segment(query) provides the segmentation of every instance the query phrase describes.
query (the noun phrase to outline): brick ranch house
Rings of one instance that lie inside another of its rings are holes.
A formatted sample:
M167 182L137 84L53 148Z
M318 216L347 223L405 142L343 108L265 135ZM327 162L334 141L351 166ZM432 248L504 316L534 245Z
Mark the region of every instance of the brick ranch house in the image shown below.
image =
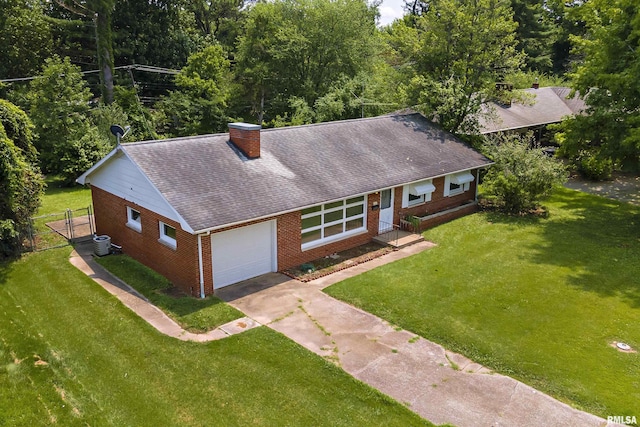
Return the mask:
M110 236L113 243L121 245L123 252L160 273L190 295L205 297L219 288L262 274L281 270L369 242L408 215L419 216L426 227L475 211L477 172L492 162L415 112L369 118L263 130L257 124L229 123L229 133L121 144L78 179L78 183L91 185L97 233Z

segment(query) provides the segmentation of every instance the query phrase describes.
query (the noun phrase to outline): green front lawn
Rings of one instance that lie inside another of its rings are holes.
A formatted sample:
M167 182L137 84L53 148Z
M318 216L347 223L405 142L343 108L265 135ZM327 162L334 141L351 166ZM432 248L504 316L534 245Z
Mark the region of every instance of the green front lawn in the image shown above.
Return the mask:
M327 292L503 373L510 375L576 406L604 417L611 415L640 415L640 355L620 353L609 345L615 341L624 341L640 351L640 207L560 188L547 205L551 214L546 219L514 218L492 213L481 213L463 218L427 231L424 237L439 244L436 248L363 274L330 287Z
M182 294L174 296L166 293L172 289L172 285L168 280L158 273L134 260L126 255L113 255L95 259L97 262L113 274L134 288L186 329L192 332L205 332L243 316L242 313L214 296L210 296L204 299L200 299Z
M16 426L75 425L116 426L290 425L426 425L424 421L403 406L349 376L337 367L266 327L257 328L222 340L203 344L181 341L162 335L68 262L70 247L27 255L17 262L0 264L0 425Z

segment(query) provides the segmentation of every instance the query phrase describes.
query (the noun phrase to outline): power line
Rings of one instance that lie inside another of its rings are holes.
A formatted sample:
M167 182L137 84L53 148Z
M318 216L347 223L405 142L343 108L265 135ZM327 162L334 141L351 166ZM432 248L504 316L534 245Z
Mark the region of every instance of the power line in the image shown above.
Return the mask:
M134 70L154 73L176 75L181 71L177 70L140 64L134 64L130 65L114 67L115 70ZM33 80L38 78L42 78L42 76L32 76L28 77L5 79L0 79L0 82L11 82L26 81ZM84 75L88 74L97 73L101 70L89 70L87 71L81 71L80 74Z

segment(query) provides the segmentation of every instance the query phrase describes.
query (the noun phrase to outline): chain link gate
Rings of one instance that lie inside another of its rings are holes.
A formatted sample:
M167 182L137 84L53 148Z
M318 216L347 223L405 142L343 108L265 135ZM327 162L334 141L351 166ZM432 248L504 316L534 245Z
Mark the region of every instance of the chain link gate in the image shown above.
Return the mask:
M95 232L94 220L92 206L74 210L68 209L63 212L39 216L30 218L30 223L23 244L23 251L41 251L65 246L79 241L91 239Z

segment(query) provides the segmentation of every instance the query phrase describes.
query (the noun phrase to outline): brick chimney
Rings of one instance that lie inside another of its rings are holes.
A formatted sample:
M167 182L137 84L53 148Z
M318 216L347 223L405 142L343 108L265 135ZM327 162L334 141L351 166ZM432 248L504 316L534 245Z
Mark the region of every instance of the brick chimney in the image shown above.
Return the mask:
M260 132L261 126L259 125L244 123L228 123L229 131L229 135L230 141L244 153L249 159L260 158Z

